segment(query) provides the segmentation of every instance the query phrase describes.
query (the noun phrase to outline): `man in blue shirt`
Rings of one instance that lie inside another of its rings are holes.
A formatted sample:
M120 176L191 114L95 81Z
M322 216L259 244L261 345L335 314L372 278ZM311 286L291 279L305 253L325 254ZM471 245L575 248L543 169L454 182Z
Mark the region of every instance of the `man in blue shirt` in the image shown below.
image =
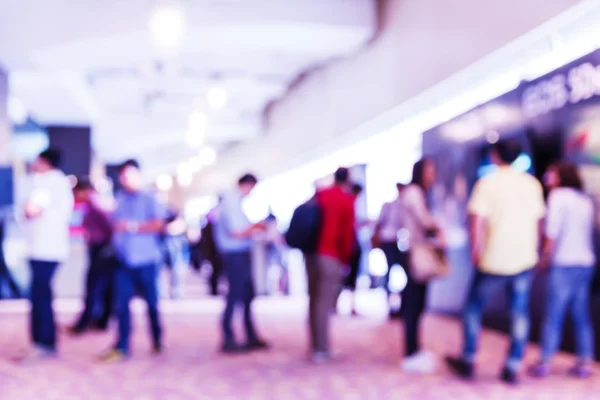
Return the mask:
M161 332L161 325L159 320L157 279L158 267L162 260L162 254L160 244L160 235L164 230L166 213L153 194L143 190L143 181L138 162L134 160L128 160L119 167L119 180L124 189L117 197L117 204L113 217L114 230L113 245L118 264L115 274L115 314L118 320L119 332L117 342L112 350L102 356L103 361L118 361L129 355L129 342L131 326L129 304L134 294L140 294L147 303L153 346L153 351L156 355L162 351Z
M263 224L251 224L242 208L243 199L253 190L257 183L257 177L248 174L239 179L237 189L225 195L219 207L219 218L216 224L215 237L217 246L229 284L229 290L222 322L223 334L222 352L228 353L252 350L264 349L269 346L257 336L254 326L251 313L251 305L254 294L254 289L252 275L252 235L258 229L264 229ZM231 324L233 314L236 304L243 304L247 344L241 347L235 340Z

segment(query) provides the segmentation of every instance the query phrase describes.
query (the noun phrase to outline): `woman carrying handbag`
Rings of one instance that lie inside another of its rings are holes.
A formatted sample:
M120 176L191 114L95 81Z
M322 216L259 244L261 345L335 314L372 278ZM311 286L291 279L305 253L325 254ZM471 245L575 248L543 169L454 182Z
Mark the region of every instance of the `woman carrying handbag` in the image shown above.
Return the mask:
M421 350L418 334L421 318L426 306L427 290L429 280L446 274L448 268L445 256L443 236L430 212L427 200L427 193L435 183L436 177L436 167L433 160L424 158L417 162L413 168L413 175L411 183L405 190L403 195L404 215L404 225L409 234L409 250L403 264L408 278L407 285L403 293L402 304L404 321L406 346L404 359L401 365L404 372L423 373L432 373L435 369L435 361L433 355Z

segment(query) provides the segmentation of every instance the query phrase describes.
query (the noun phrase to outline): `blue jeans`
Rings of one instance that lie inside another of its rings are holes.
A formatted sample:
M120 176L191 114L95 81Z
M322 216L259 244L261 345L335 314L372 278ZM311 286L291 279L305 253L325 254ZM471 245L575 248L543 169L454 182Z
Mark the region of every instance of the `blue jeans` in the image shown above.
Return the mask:
M174 298L178 298L182 296L183 275L190 262L189 249L186 239L183 237L178 236L176 237L170 237L166 239L166 249L168 252L168 265L171 270L171 296Z
M506 367L515 372L519 366L528 341L530 323L529 312L529 299L533 271L529 270L517 275L504 276L487 274L477 271L472 285L466 307L464 318L464 343L463 358L469 362L473 362L476 354L478 337L481 329L481 320L483 308L486 301L501 289L508 289L511 312L511 342Z
M251 304L254 297L254 284L252 278L252 267L251 252L246 252L226 253L222 254L222 259L229 286L229 290L226 301L226 305L222 320L223 336L224 343L233 343L235 340L232 324L232 319L234 311L237 305L243 306L246 335L248 342L252 342L258 340L253 321L251 309Z
M593 330L590 315L590 288L594 273L594 267L554 267L550 270L548 290L548 302L542 335L542 362L549 362L558 349L562 336L562 324L567 306L569 305L575 329L577 344L577 355L581 361L592 361L594 353Z
M147 304L148 315L150 322L152 339L155 346L160 346L162 330L159 318L158 303L157 270L157 265L149 265L140 267L133 268L125 266L119 266L115 272L115 314L118 320L119 330L117 343L115 348L127 354L129 351L129 343L131 328L131 318L129 306L131 300L134 294L138 294L144 299Z
M30 295L31 299L31 334L34 345L38 346L50 351L56 351L56 331L55 320L52 307L53 296L52 292L51 283L59 262L54 262L34 260L30 260L30 266L32 275Z

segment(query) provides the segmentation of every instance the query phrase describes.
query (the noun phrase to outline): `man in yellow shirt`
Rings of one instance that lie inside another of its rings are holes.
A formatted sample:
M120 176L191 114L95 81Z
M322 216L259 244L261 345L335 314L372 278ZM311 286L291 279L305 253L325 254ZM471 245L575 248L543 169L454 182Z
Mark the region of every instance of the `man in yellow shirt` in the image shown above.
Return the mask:
M498 167L495 171L477 182L468 206L468 210L471 217L470 235L472 250L472 262L477 268L464 313L464 348L461 358L447 357L446 362L455 373L465 378L472 378L474 374L474 361L480 329L483 306L488 299L500 290L507 288L510 294L509 299L511 310L511 344L507 360L500 379L508 383L516 383L518 369L528 340L529 328L529 316L528 307L533 268L537 265L541 228L541 222L545 212L545 206L542 186L533 176L510 167L520 154L520 146L515 142L500 142L493 147L490 154L491 160Z

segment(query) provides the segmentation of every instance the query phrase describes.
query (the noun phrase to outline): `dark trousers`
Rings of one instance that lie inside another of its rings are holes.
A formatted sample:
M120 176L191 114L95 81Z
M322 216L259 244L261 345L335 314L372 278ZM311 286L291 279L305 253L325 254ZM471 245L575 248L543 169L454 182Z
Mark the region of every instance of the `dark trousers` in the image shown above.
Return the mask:
M330 351L329 340L329 320L332 307L338 295L342 285L341 262L332 257L317 255L305 255L308 280L309 298L309 323L311 342L311 350L314 352L324 352L326 353Z
M427 291L427 284L415 282L410 273L410 268L405 268L408 280L402 295L402 313L404 321L405 335L405 356L412 356L420 351L419 330L422 315L426 307ZM404 263L400 265L408 265L409 257L408 253L402 253L401 261Z
M90 264L87 275L86 282L85 307L75 327L78 330L85 330L92 322L96 323L97 327L103 329L107 327L112 311L113 305L114 260L102 253L107 249L107 244L89 245L89 260ZM99 309L101 309L100 313L95 312Z
M147 304L148 316L150 321L152 341L155 346L160 346L161 342L162 330L159 317L158 304L158 298L157 275L158 267L155 265L150 265L138 267L131 267L119 265L115 271L115 314L118 320L119 330L117 343L115 348L125 353L129 353L129 343L131 328L130 302L134 294L138 294L144 299Z
M51 282L57 268L59 262L49 261L30 260L30 266L32 275L30 292L31 302L31 334L33 343L48 350L54 351L56 348L56 331L55 320L52 307L53 295L51 286Z
M221 260L220 256L215 254L209 259L212 269L212 273L210 277L210 281L211 295L216 296L218 295L218 286L220 277L223 269Z
M406 255L398 249L398 244L395 242L382 242L380 247L384 254L387 262L388 268L386 275L385 284L385 288L389 295L390 292L389 286L390 274L391 270L394 265L399 265L406 270L407 266L405 265Z
M254 297L254 286L252 278L252 267L251 252L222 253L222 258L224 270L229 284L229 291L226 300L226 305L222 321L223 337L225 343L233 343L235 339L234 333L232 327L232 319L234 311L237 305L243 305L245 330L248 342L256 341L258 338L254 326L251 309L251 304Z

